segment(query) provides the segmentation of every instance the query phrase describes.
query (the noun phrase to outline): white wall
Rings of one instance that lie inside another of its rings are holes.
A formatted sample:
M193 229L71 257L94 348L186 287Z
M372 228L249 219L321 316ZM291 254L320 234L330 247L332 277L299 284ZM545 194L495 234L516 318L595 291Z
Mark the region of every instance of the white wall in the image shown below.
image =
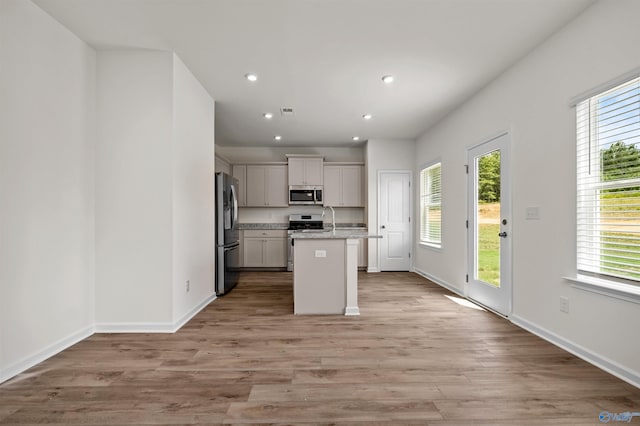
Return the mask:
M92 333L94 310L94 235L93 231L94 201L93 177L94 159L95 51L29 1L1 0L0 5L0 94L0 298L0 382L46 358L54 353Z
M378 172L386 170L406 170L414 172L415 166L415 141L411 140L369 140L366 145L365 151L366 161L365 172L367 183L367 204L366 212L368 228L371 233L378 232ZM378 241L375 239L368 239L368 271L373 272L379 271L378 256Z
M0 237L0 383L93 333L94 326L168 331L183 323L215 296L213 286L213 199L214 101L173 53L142 50L96 52L28 0L5 0L0 3L0 94ZM185 292L184 279L190 279L190 292Z
M466 267L466 232L463 225L466 218L466 177L463 172L467 148L506 130L511 131L512 159L511 169L513 225L513 320L570 347L618 374L639 382L640 374L640 351L636 337L640 314L637 304L583 291L573 287L561 277L575 275L575 202L576 194L575 171L575 110L569 106L570 98L640 66L638 53L640 2L632 0L605 0L597 3L421 137L417 144L416 167L437 158L443 161L443 247L440 252L416 246L415 266L462 292ZM524 220L527 206L539 206L541 220ZM559 296L570 298L570 314L559 311Z
M214 284L214 227L213 223L214 211L214 172L213 168L214 148L214 103L210 96L177 56L173 54L173 245L173 321L178 322L191 312L197 306L215 293ZM185 283L188 279L190 289L187 293Z
M172 54L168 52L135 50L125 51L98 51L97 95L98 99L98 142L96 152L96 323L102 327L109 326L154 323L170 323L172 319L172 111Z
M98 137L96 179L96 320L97 330L148 331L169 331L180 325L214 296L213 210L214 138L214 101L176 55L169 52L131 49L98 52Z

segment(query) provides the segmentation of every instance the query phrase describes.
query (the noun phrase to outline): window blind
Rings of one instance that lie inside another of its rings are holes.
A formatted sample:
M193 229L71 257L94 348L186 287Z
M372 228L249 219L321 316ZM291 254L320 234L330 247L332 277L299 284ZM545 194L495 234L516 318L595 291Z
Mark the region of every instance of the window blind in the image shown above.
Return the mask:
M576 107L577 133L577 268L579 272L617 278L638 285L640 281L640 78L636 78L578 103Z
M422 242L439 246L441 243L441 163L437 163L421 170L420 179L421 197L420 195L421 205L420 238Z

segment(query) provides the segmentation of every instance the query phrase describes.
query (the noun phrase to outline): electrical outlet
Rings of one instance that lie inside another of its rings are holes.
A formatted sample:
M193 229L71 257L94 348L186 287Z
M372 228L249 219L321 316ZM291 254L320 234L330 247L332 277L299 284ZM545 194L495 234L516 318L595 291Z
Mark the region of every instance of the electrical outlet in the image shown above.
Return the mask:
M185 285L186 292L189 292L190 290L190 281L188 280L186 280Z
M569 313L569 301L568 297L560 297L560 311L565 313Z
M326 250L315 250L315 257L318 258L325 258L327 257L327 253Z

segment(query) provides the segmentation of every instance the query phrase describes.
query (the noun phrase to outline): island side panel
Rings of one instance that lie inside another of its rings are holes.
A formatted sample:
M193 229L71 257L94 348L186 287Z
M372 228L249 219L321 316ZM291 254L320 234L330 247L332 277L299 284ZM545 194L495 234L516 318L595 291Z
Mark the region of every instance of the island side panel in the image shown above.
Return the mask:
M295 239L294 246L294 314L344 314L346 305L345 258L345 239Z

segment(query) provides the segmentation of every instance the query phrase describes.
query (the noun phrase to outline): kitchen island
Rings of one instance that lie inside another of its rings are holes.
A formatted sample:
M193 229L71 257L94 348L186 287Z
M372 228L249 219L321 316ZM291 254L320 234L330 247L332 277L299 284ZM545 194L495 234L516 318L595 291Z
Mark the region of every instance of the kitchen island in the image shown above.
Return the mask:
M332 314L359 315L358 298L358 249L359 239L374 238L382 238L378 235L372 235L362 230L341 229L294 233L292 237L293 243L294 314Z

